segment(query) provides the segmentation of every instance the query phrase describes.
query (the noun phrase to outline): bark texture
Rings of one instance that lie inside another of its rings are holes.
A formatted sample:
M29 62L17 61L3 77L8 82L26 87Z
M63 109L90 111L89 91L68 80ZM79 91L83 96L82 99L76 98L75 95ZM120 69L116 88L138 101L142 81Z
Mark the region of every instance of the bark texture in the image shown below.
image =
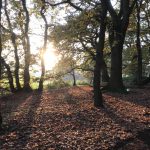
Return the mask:
M140 17L140 13L141 9L140 9L142 2L142 0L140 2L136 2L137 18L136 16L137 20L137 24L136 27L137 25L136 34L136 39L137 37L136 41L137 55L137 85L139 85L140 86L142 82L142 51L141 47L140 32L140 19L141 21Z
M31 91L30 82L30 76L29 69L31 56L30 51L30 40L28 35L29 25L30 20L29 17L29 13L26 6L26 0L21 0L24 12L25 12L25 24L24 37L23 41L25 56L25 60L24 75L24 85L23 87L25 91Z
M0 78L1 80L1 75L2 63L1 59L2 47L2 38L1 25L0 28ZM0 26L1 24L1 16L2 4L2 0L0 0Z
M5 62L5 60L1 57L2 64L3 64L7 71L7 74L10 88L10 89L13 94L16 90L14 86L13 76L9 65Z
M106 63L105 60L103 60L102 71L101 70L102 74L102 81L105 82L109 82L109 78L110 80L109 76Z
M48 32L48 25L47 20L44 14L45 12L45 3L44 2L46 1L42 1L43 5L41 8L41 9L40 13L44 21L45 25L44 37L44 41L43 48L41 50L41 77L40 78L38 90L41 91L43 91L43 85L45 73L45 67L44 56L47 46L47 40L48 36L47 38L48 34L47 36Z
M76 79L75 74L75 70L73 68L72 72L73 82L73 86L76 86Z
M113 7L110 0L106 0L106 4L111 17L111 23L109 29L109 39L111 50L111 67L110 78L109 87L114 90L119 90L124 89L124 87L122 77L122 56L123 46L127 29L128 28L129 20L130 15L135 5L136 0L133 1L131 5L130 4L129 0L121 0L120 3L120 9L118 14L115 9Z
M105 2L105 0L102 0L102 7L100 19L101 20L100 25L100 29L98 37L99 40L98 41L96 44L96 53L94 71L93 87L94 89L94 106L97 107L103 107L103 99L102 94L100 88L100 73L102 69L103 61L103 53L105 37L106 26L106 22L107 8Z

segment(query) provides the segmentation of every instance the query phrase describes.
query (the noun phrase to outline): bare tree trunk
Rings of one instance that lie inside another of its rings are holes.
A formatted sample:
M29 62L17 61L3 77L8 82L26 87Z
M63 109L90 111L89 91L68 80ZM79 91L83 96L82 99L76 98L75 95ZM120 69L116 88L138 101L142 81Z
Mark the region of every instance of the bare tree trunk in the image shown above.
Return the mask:
M74 68L72 72L73 80L73 86L76 86L76 79L75 75L75 71Z
M30 51L30 42L28 34L29 26L29 21L30 21L29 17L29 13L26 6L26 0L21 0L22 2L23 9L25 13L26 20L25 25L24 39L25 55L25 61L24 76L24 87L23 87L25 91L30 91L32 90L30 86L30 76L29 69L31 56Z
M1 108L0 108L0 132L2 128L2 115L1 115ZM1 107L1 106L0 106Z
M13 30L10 20L7 10L7 0L5 0L5 8L4 6L5 13L7 20L11 36L11 40L14 48L15 60L15 77L17 90L21 90L21 88L19 76L19 71L20 65L19 61L18 50L16 42L16 36L14 32L13 31Z
M103 107L103 101L102 94L100 88L100 73L102 64L101 63L101 59L100 59L102 56L100 51L98 50L96 54L96 59L94 69L94 77L93 81L94 95L94 106L97 107Z
M2 64L1 60L2 46L2 38L1 25L0 28L0 80L1 78L1 74ZM0 26L1 24L1 16L2 4L2 0L0 0Z
M2 63L1 59L2 47L2 39L1 26L0 27L0 81L1 79L1 75ZM0 107L0 130L1 132L2 125L2 121L1 108L1 104ZM2 0L0 0L0 26L1 24L1 14L2 4Z
M45 8L45 4L42 0L43 6L41 7L41 11L40 12L45 24L44 40L43 49L42 47L41 54L41 77L40 78L38 90L41 91L43 91L43 85L45 73L45 67L44 56L47 46L47 39L48 29L48 25L47 20L44 14Z
M104 59L103 59L102 72L102 81L105 82L109 82L109 77L106 63Z
M125 88L123 84L122 75L122 56L123 46L127 29L128 28L129 20L130 15L135 5L136 0L133 1L131 5L130 4L129 0L126 1L122 0L120 2L120 10L117 14L117 11L113 7L110 0L105 0L108 10L110 14L112 23L110 28L111 28L110 32L109 33L110 38L111 56L111 69L109 87L113 90L124 90Z
M110 34L110 39L111 41L112 39L112 43L110 40L111 53L111 74L110 78L109 87L113 90L124 89L122 77L122 57L123 45L124 41L123 40L121 31L116 30L112 29L114 30L112 32L116 31L115 32L117 33L108 33ZM114 35L115 34L117 35Z
M93 81L94 95L94 106L97 107L103 107L103 99L102 94L100 88L100 73L102 68L103 62L103 53L105 37L106 26L106 22L107 8L105 4L105 0L103 0L102 3L102 7L100 19L101 20L100 25L99 38L98 36L99 40L98 43L96 45L96 59L94 69L94 77Z
M137 54L137 84L140 86L142 82L142 51L141 47L140 32L140 9L142 2L142 0L138 3L139 2L136 2L137 16L137 24L136 35L137 41L136 39Z
M10 67L1 56L2 65L3 64L4 65L7 71L7 74L9 82L10 89L13 94L16 90L14 87L14 83L12 73Z

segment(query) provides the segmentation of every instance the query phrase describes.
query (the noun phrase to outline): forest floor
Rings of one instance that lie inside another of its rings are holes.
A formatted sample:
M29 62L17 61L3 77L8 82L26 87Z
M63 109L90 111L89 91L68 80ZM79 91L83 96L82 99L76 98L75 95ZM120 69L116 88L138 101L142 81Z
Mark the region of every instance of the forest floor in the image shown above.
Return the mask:
M134 89L128 94L119 94L108 92L103 94L105 102L105 108L101 109L97 109L93 107L92 95L92 88L87 86L82 86L78 87L66 88L61 89L46 91L42 93L35 92L29 93L19 93L4 97L0 99L2 105L3 125L3 130L0 134L0 150L39 150L86 150L146 150L150 149L150 88L138 89Z

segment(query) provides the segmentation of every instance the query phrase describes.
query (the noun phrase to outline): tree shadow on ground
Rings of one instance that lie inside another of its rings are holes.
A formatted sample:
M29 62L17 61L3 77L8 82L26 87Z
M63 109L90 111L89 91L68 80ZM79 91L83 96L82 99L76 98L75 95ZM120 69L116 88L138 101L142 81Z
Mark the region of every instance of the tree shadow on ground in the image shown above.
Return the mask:
M139 93L139 89L131 89L131 91L127 94L122 94L114 93L106 92L105 95L111 96L117 98L118 98L123 101L125 101L136 104L136 105L143 106L149 108L150 108L150 94L149 90L150 90L149 88L145 89L141 89Z
M144 129L145 125L140 122L134 118L130 120L119 111L117 105L115 107L107 100L104 109L97 109L92 107L91 101L91 97L84 92L79 93L80 90L76 91L68 91L68 89L63 90L56 90L55 92L47 93L47 98L43 101L41 93L32 93L32 97L28 101L28 111L20 120L12 121L7 132L4 134L7 134L5 140L1 140L0 147L1 148L10 149L15 147L15 149L46 149L50 148L57 149L84 149L88 148L93 149L106 149L105 146L111 150L116 150L122 147L133 140L136 136L138 138L138 132ZM47 109L40 112L41 104L44 104L43 109ZM126 134L125 139L120 139L124 134ZM80 100L83 105L81 110L80 104ZM69 96L69 101L65 99ZM64 108L60 109L60 107L67 107L66 109ZM130 136L126 135L130 132ZM145 141L143 138L139 140ZM111 144L108 143L113 143L113 147ZM6 148L5 145L9 146Z
M76 98L77 97L72 94L67 90L65 94L64 100L66 101L68 105L77 105L78 103L76 99Z
M4 126L4 132L3 134L7 136L8 135L12 133L15 133L17 135L17 139L14 141L14 145L18 145L16 144L21 143L23 148L28 142L29 137L30 139L30 134L32 134L33 127L36 120L36 112L40 104L41 100L42 93L38 92L34 92L30 93L25 93L24 92L23 97L19 98L18 105L18 107L20 110L19 105L22 105L20 104L25 103L25 107L24 105L22 106L26 108L24 108L26 113L24 114L20 114L20 117L16 119L13 119L7 122L7 125ZM17 108L17 105L15 105L15 108ZM0 148L2 144L0 142ZM14 112L14 107L13 110ZM18 96L17 94L16 96ZM29 98L31 99L28 99Z
M1 107L1 111L3 119L3 127L5 130L6 124L5 122L12 119L13 113L16 113L19 106L23 105L32 95L32 93L27 93L19 92L14 94L13 94L6 96L5 96L0 99Z
M146 145L148 145L149 148L150 146L150 140L149 142L150 137L149 133L145 133L148 131L149 131L148 126L147 126L144 124L139 122L134 119L131 119L127 118L118 112L117 108L114 108L112 107L107 103L106 102L104 111L108 117L112 119L115 123L121 125L119 126L123 127L126 132L128 132L132 133L132 137L127 138L127 139L120 140L116 143L117 144L109 148L111 150L116 150L123 147L124 146L131 142L137 138L138 140L142 140Z
M20 130L18 135L18 139L21 140L23 148L24 147L27 145L29 138L30 140L30 136L32 133L31 129L32 131L33 127L35 131L36 128L34 128L34 125L36 122L37 117L36 119L37 112L36 112L41 102L42 93L38 92L34 92L32 97L31 102L29 106L29 110L22 122L23 123L19 124L20 128L18 129ZM24 129L24 124L28 124L27 125ZM24 132L24 131L26 131L25 135ZM20 142L19 140L18 142Z
M32 93L27 93L19 92L17 93L5 96L0 98L0 102L2 103L2 111L6 112L6 114L8 110L9 112L11 111L15 111L17 107L26 101L26 99L32 95ZM22 96L23 94L23 98Z

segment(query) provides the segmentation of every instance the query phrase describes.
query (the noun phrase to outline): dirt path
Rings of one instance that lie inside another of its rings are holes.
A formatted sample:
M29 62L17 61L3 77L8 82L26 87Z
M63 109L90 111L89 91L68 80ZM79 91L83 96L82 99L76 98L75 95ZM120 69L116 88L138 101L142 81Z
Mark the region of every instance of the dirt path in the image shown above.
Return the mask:
M43 150L51 149L62 150L98 150L102 149L103 150L107 149L114 150L120 149L121 150L148 150L150 145L149 136L149 128L150 94L149 89L134 90L131 94L123 95L108 93L104 93L105 104L105 108L100 110L93 107L91 87L75 87L73 88L67 88L59 90L54 90L47 92L41 94L37 92L29 93L20 93L1 99L2 103L2 112L4 119L3 127L4 131L0 134L0 150L23 150L27 149L38 150L36 149Z

